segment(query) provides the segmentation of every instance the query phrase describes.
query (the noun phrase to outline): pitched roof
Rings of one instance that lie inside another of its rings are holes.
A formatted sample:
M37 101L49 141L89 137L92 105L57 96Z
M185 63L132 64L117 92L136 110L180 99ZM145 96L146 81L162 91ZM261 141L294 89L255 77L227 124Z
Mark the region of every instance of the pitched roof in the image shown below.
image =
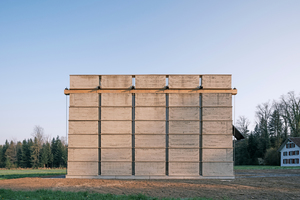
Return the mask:
M280 147L277 151L279 152L279 150L280 152L289 140L296 144L299 148L300 146L300 137L290 137L285 140L285 141Z
M233 136L238 140L244 139L244 137L240 132L235 126L233 126L232 131Z
M289 139L293 142L299 147L300 147L300 137L290 137Z

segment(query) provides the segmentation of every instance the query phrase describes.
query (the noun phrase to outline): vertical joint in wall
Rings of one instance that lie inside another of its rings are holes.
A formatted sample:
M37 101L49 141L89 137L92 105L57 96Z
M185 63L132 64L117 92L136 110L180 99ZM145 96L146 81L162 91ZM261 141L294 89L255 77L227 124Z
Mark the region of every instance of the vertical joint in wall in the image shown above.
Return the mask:
M199 94L199 110L200 108L199 115L200 115L199 118L199 124L200 122L199 127L199 175L202 175L203 174L202 169L202 163L203 165L202 158L202 94Z
M132 97L132 175L135 175L135 95L133 92Z
M168 177L169 173L169 94L166 94L166 150L165 148L166 154L166 172L165 172Z
M99 156L98 160L99 158L98 167L98 174L101 175L101 94L99 94L99 109L98 107L99 111L98 109L99 116L98 125L98 158Z

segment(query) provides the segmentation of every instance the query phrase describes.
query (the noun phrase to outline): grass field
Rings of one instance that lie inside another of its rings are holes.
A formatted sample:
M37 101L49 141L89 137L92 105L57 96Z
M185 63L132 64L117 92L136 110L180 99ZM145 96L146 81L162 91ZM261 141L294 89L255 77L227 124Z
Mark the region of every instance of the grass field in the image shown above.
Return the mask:
M152 197L149 197L141 194L135 195L122 195L102 194L98 193L80 192L68 192L56 191L48 190L26 191L15 191L3 189L0 189L0 199L16 199L20 200L25 199L40 199L44 200L61 199L84 200L82 199L113 200L155 200L159 198ZM204 198L185 198L185 200L208 200L210 199ZM159 199L167 200L179 200L179 198L161 198Z
M271 166L255 165L244 165L242 166L234 166L234 170L261 170L276 169L300 169L300 167L299 166L293 167L287 167L275 166Z
M52 175L65 175L66 173L66 169L2 169L4 170L0 170L0 180L5 179L23 178L26 177L36 177Z
M36 177L54 175L65 175L66 173L66 169L3 169L1 170L0 171L0 180L5 179L23 178L26 177ZM287 167L273 166L245 165L243 166L235 166L234 169L237 170L259 170L278 169L300 169L300 167Z

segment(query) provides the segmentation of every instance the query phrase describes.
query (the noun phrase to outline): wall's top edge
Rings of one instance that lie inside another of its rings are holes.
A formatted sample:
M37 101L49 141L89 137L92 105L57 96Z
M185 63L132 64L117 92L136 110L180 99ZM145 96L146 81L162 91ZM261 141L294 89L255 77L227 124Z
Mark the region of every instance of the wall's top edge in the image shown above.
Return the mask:
M133 76L141 75L146 76L170 76L170 75L174 76L179 75L177 76L188 75L197 75L202 76L206 75L221 76L232 76L232 74L70 74L70 76L122 76L126 75Z

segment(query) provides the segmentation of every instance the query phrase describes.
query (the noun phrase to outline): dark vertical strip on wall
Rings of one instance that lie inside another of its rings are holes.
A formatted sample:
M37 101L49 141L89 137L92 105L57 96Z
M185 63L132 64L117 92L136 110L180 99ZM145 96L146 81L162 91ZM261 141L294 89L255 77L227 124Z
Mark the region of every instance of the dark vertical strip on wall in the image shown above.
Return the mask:
M99 159L98 164L98 174L101 175L101 92L99 95L99 106L98 111L99 115L98 126L98 161ZM99 88L101 88L101 76L99 76Z
M199 93L199 122L200 123L199 126L199 175L202 175L203 174L202 169L202 163L203 165L202 158L202 151L203 153L202 148L202 95L203 94ZM203 88L202 85L202 78L200 75L199 80L199 89Z
M166 94L166 174L168 177L169 173L169 94Z
M200 122L199 127L199 175L202 175L202 94L199 94L199 110L200 108L199 115L200 115L199 118L199 124Z
M132 97L132 175L135 175L135 95L133 92Z
M99 170L98 174L101 175L101 94L99 94L99 114L98 129L98 153L99 159L98 157L99 161L98 163L99 167L98 165Z

